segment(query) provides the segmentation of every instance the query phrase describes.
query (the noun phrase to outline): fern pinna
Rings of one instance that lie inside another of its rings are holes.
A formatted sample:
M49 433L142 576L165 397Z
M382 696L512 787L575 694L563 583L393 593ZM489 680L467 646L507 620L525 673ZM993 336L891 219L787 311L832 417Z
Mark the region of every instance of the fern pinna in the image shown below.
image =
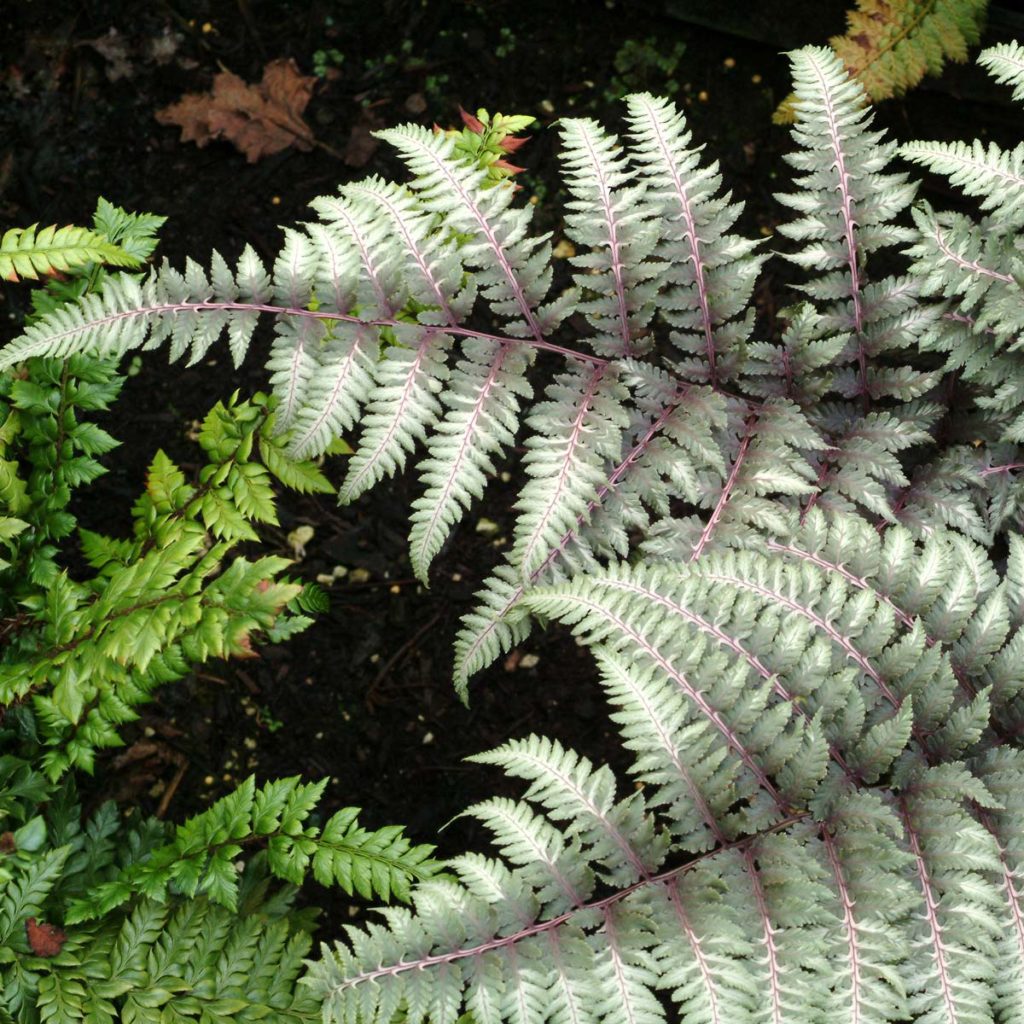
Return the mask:
M479 759L527 782L523 800L489 799L468 811L493 833L500 857L467 854L413 890L413 909L391 908L311 964L308 979L329 1021L455 1021L464 1009L482 1022L810 1021L1010 1022L1024 1020L1024 907L1021 892L1024 545L1019 538L1018 283L1011 188L985 190L986 179L1016 179L1016 157L973 151L977 170L961 173L992 211L980 227L921 208L905 218L915 187L889 165L895 148L871 129L862 91L828 49L793 54L797 117L787 256L805 271L804 300L789 309L779 331L755 339L751 294L766 252L733 231L739 213L671 103L646 95L629 96L623 139L586 120L562 121L568 209L564 229L578 252L571 283L555 276L549 239L529 234L530 206L454 153L451 139L414 126L384 132L412 171L407 186L371 178L313 203L321 219L291 232L271 272L247 249L234 272L225 262L109 279L102 293L42 319L5 350L3 362L83 351L109 356L169 341L172 355L199 359L224 332L239 361L261 314L273 315L277 334L270 361L279 424L296 455L318 454L340 433L360 431L340 497L350 502L425 448L410 535L412 565L421 579L526 422L525 470L509 556L486 584L457 641L457 685L525 637L533 620L563 622L594 655L613 718L632 757L632 785L547 737L517 738ZM1000 77L1024 88L1019 47L984 57ZM909 247L905 274L876 275L876 252Z

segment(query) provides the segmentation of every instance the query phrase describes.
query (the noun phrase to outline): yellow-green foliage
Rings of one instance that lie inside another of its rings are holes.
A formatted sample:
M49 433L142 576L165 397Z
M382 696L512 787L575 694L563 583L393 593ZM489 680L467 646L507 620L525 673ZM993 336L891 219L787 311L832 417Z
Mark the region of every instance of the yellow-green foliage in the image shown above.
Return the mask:
M67 272L90 263L107 264L119 267L132 268L139 266L139 260L120 246L114 244L104 235L85 228L71 225L58 228L52 225L37 231L37 224L24 228L11 228L0 237L0 277L12 281L22 279L37 280L41 276Z
M847 32L828 41L852 76L859 81L872 102L899 95L916 86L926 74L938 75L947 61L965 62L969 47L978 43L989 0L857 0L857 7L847 13ZM794 121L793 98L791 94L776 110L773 120L781 125Z
M277 522L272 475L288 464L287 481L299 489L326 491L332 487L312 463L285 462L283 439L271 433L273 418L265 397L217 404L205 420L198 440L208 460L194 483L161 451L149 468L145 491L133 506L134 537L121 539L80 531L82 551L95 575L77 581L55 561L56 548L39 542L68 536L74 523L65 510L71 488L103 472L91 454L111 448L115 442L93 425L73 420L71 392L81 398L77 377L58 370L59 360L38 360L27 366L28 380L16 381L15 398L28 391L15 411L37 430L42 442L27 450L29 510L16 509L34 528L14 526L0 583L28 615L26 638L0 655L0 704L30 700L46 752L41 763L53 779L73 767L91 770L96 749L120 744L119 727L136 716L133 707L148 700L152 689L185 675L190 665L211 659L251 655L250 635L276 630L282 638L310 620L294 615L291 628L278 621L303 588L280 577L290 562L282 557L241 558L234 551L240 542L258 540L254 524ZM45 460L55 445L63 461ZM83 433L88 448L77 451ZM266 464L255 459L262 450Z

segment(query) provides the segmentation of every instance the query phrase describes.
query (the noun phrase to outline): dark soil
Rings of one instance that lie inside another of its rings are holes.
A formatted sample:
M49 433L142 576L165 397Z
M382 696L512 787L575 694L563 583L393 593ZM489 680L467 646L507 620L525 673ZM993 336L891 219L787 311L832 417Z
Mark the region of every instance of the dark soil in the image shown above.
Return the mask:
M781 157L788 135L770 124L773 107L788 92L783 35L758 43L684 23L659 3L426 0L136 3L20 0L0 13L0 231L12 224L87 222L99 194L124 207L167 215L160 251L174 263L218 249L231 260L247 241L270 263L281 242L281 227L305 218L310 200L364 174L401 172L384 149L368 150L365 129L411 120L453 125L461 106L536 115L535 139L516 155L525 191L539 198L538 221L558 233L555 116L580 113L616 123L615 89L674 90L687 109L695 137L720 159L726 182L747 205L741 228L768 236L780 214L771 194L784 185ZM450 682L452 639L478 585L488 575L509 535L514 484L498 480L437 561L429 593L412 580L405 548L407 512L418 486L408 475L381 487L351 508L285 495L281 529L266 532L269 547L289 554L288 532L303 523L316 531L295 571L310 579L344 565L349 573L330 588L332 607L305 635L247 662L209 665L192 681L167 689L129 736L130 753L100 771L104 791L180 818L228 790L244 775L329 777L328 803L362 805L366 824L404 822L419 841L433 841L444 823L501 784L496 772L463 763L463 757L532 731L552 734L594 757L621 763L588 656L559 631L537 632L521 650L474 681L469 709L459 704ZM259 357L236 373L222 354L195 368L170 367L157 355L146 357L104 426L125 442L107 476L78 506L84 526L124 530L148 460L160 446L187 466L198 456L186 433L219 397L265 386ZM340 65L331 55L306 115L323 147L291 149L252 165L224 141L200 149L154 119L154 112L188 92L203 91L222 68L256 82L268 60L289 56L308 74L319 50L343 53ZM1021 124L1016 109L961 98L960 81L976 84L981 72L966 69L879 109L879 119L899 137L971 138L980 132L1014 144ZM651 40L662 55L680 41L687 47L674 72L653 71L617 84L615 60L625 39ZM820 41L842 28L844 2L808 3L804 41ZM765 321L790 299L774 265L756 293ZM478 837L462 819L440 834L441 849L451 853ZM27 300L24 287L4 286L0 308L17 322ZM497 524L496 533L478 531L482 518ZM344 465L326 467L339 482ZM540 659L522 668L524 653Z

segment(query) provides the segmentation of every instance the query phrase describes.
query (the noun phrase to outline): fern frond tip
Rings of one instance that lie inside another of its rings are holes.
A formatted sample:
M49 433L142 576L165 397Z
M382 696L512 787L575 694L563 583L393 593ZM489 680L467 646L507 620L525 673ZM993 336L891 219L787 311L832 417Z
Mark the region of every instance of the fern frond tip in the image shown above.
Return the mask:
M85 228L69 225L58 228L55 224L41 229L35 224L25 228L9 228L0 239L0 278L15 282L21 280L37 280L41 277L64 273L92 262L127 268L139 267L139 260L119 246L112 243L103 235Z

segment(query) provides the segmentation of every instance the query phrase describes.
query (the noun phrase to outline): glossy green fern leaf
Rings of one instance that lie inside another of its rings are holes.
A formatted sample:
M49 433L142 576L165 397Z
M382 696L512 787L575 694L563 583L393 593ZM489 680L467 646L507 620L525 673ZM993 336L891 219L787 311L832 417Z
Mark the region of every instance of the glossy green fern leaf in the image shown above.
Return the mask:
M324 784L283 778L257 787L251 778L207 810L174 827L105 802L85 818L72 780L54 786L34 766L39 756L24 713L11 708L0 724L0 1003L0 1021L21 1024L147 1022L246 1024L259 1020L314 1024L320 1017L318 1001L300 979L318 911L293 907L299 885L308 876L367 898L405 899L411 881L427 881L435 871L430 847L411 845L398 826L363 830L352 807L339 810L320 825L318 814Z
M433 846L412 846L396 826L369 833L358 825L356 808L341 809L320 828L309 821L321 800L327 780L305 784L297 777L277 779L257 788L251 775L233 792L177 828L173 841L153 851L146 861L130 866L110 881L95 887L88 896L70 904L65 919L69 924L100 917L140 893L165 902L170 892L190 897L203 896L233 912L238 910L240 880L234 864L244 848L256 841L266 846L268 870L273 876L299 886L310 872L322 885L338 885L350 895L358 892L363 898L408 899L410 883L432 877L438 865L430 859Z

